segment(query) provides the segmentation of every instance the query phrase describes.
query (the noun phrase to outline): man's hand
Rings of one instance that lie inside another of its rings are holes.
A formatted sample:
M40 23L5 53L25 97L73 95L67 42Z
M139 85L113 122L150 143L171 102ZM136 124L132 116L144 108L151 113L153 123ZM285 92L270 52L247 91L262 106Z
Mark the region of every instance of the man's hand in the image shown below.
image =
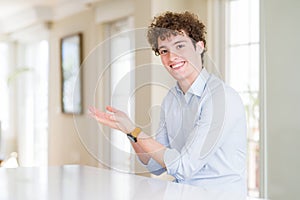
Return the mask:
M100 111L93 107L89 107L90 115L94 118L100 123L111 128L119 130L125 133L129 133L133 131L135 128L134 124L133 123L130 119L125 113L110 106L108 106L107 105L106 110L110 112L107 112L109 113Z

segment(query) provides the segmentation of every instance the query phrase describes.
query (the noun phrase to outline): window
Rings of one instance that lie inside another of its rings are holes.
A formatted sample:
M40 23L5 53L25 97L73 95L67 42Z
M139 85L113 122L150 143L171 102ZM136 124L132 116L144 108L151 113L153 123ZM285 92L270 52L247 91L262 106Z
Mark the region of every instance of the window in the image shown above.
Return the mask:
M8 85L9 65L9 45L6 43L0 43L0 94L1 98L0 109L0 159L3 159L7 156L5 155L8 147L6 142L5 141L9 136L9 117L10 119L9 110L10 106L9 101L9 89Z
M21 74L16 81L17 87L16 86L17 92L16 91L17 99L16 106L18 110L17 114L18 140L19 140L18 145L19 157L20 165L25 166L37 166L46 165L48 156L47 155L48 111L48 43L46 40L38 42L26 44L20 43L17 46L19 56L16 70L17 69L26 69L26 73Z
M0 92L1 98L0 111L0 119L2 127L2 133L0 149L3 157L7 157L12 151L17 151L19 164L22 166L36 166L47 165L47 158L48 111L48 42L44 40L39 42L29 43L0 43Z
M128 31L133 27L133 22L132 18L126 18L108 24L107 27L109 41L110 56L109 54L110 88L110 100L109 104L125 112L134 120L133 116L131 112L132 107L129 103L131 97L129 93L133 87L134 81L134 75L132 74L134 65L134 52L132 52L133 46L134 36L132 31ZM126 135L114 129L110 129L111 133L110 135L111 143L111 151L110 155L111 159L111 167L117 170L124 171L128 172L132 170L131 161L131 146Z
M261 149L259 145L260 136L259 127L259 76L259 47L260 43L259 38L259 0L227 0L226 3L226 52L225 50L226 58L226 81L239 92L245 106L247 116L248 134L247 138L248 140L248 195L254 197L259 197L260 179L260 153Z
M132 31L128 31L133 27L133 21L131 17L122 19L106 24L109 49L108 58L109 59L107 72L109 71L107 79L109 83L109 98L107 104L112 106L125 112L129 115L132 120L135 120L131 112L134 106L130 105L130 91L132 90L134 83L134 74L132 74L134 66L134 52L132 52L133 47L134 36ZM134 166L132 161L134 157L131 152L131 145L126 135L115 129L109 129L110 133L110 167L115 170L125 172L131 172ZM128 177L124 177L122 180L113 178L112 182L121 189L120 192L113 194L116 199L128 199L130 195L129 192L130 190L128 182Z

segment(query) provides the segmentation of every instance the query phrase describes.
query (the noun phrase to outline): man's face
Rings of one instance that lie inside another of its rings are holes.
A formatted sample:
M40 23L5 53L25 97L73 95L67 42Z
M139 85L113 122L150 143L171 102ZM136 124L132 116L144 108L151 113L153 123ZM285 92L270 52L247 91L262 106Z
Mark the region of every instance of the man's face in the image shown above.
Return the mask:
M202 68L202 64L201 55L204 47L201 41L197 43L195 48L190 38L184 33L183 34L179 34L175 36L172 35L164 40L158 39L158 48L160 55L162 63L168 71L179 83L181 82L188 81L187 84L192 84L200 72Z

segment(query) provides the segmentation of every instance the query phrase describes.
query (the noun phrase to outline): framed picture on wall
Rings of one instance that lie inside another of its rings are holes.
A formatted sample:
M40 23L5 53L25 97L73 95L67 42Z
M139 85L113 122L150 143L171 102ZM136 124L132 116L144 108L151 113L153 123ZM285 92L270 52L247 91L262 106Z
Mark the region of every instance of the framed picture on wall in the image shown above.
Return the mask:
M82 73L80 69L80 66L82 62L82 33L76 33L78 34L71 35L61 38L60 43L60 49L61 71L61 100L62 112L66 114L81 114L83 109L82 106Z

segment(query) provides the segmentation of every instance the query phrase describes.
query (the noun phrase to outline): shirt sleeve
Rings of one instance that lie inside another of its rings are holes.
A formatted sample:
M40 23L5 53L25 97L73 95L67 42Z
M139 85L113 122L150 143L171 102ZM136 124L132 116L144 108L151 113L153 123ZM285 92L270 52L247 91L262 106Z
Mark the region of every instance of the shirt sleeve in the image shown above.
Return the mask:
M177 149L167 148L164 155L164 160L168 174L174 176L177 180L181 180L188 179L193 176L193 172L197 172L203 167L206 162L206 159L202 158L201 153L202 149L204 145L205 139L209 134L209 130L211 122L211 114L210 112L211 102L206 102L206 105L202 111L201 117L190 134L185 145L183 147L180 152Z
M191 178L196 173L208 162L210 157L219 149L226 136L227 132L230 132L230 127L236 123L241 112L243 114L243 107L239 100L229 94L230 98L228 98L223 84L211 85L208 89L208 94L205 95L201 109L201 113L196 123L194 128L190 134L186 143L180 152L175 149L167 148L164 155L164 160L168 174L172 175L179 181ZM225 112L230 108L230 112ZM223 128L226 126L226 130Z
M155 140L160 143L166 147L169 147L169 141L167 136L167 132L165 119L164 104L165 100L162 105L161 111L160 114L160 120L159 127L156 133ZM150 172L156 175L159 175L166 171L167 170L163 167L157 162L153 159L151 157L147 165L145 166L149 171Z

